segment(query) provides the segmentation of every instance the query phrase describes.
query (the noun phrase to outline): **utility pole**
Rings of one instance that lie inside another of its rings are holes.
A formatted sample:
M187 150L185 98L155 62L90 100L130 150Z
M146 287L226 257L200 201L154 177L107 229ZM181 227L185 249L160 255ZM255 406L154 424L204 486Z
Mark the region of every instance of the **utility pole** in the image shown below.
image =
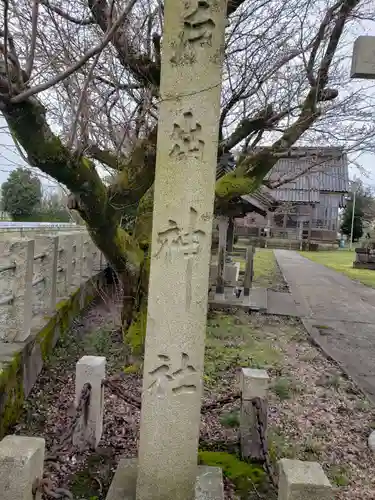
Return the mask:
M353 198L352 211L351 230L350 236L349 249L352 250L353 235L354 229L355 208L356 202L357 182L353 182L352 185Z

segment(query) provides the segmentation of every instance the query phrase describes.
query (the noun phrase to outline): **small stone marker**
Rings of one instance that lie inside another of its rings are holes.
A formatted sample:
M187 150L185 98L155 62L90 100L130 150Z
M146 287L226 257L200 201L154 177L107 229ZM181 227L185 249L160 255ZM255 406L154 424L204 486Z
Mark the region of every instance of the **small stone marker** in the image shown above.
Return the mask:
M197 463L208 290L208 284L218 141L218 127L226 18L226 0L185 1L166 0L164 9L165 25L163 40L156 168L154 198L151 265L149 285L147 326L145 350L137 488L137 500L193 500L198 469Z
M1 500L41 500L41 495L39 492L33 495L33 487L35 480L43 478L45 443L44 439L40 438L7 435L0 443L0 493Z
M268 371L256 369L242 368L241 375L241 406L240 421L241 453L244 459L264 460L264 451L267 447L267 407L268 409L267 397L269 381ZM261 441L258 428L258 416L262 425L264 440L263 445ZM259 409L252 403L255 397L259 405Z
M78 404L82 389L87 382L91 385L91 392L89 405L87 414L82 414L79 424L73 436L73 445L81 447L89 447L92 449L96 449L101 439L103 427L104 397L102 382L105 378L106 364L106 358L97 356L84 356L77 362L76 369L76 404Z
M375 79L375 36L361 36L356 39L354 44L352 61L351 74L351 78L370 79Z
M283 459L279 461L279 483L278 500L333 500L333 489L320 464L313 462L305 462L296 460Z

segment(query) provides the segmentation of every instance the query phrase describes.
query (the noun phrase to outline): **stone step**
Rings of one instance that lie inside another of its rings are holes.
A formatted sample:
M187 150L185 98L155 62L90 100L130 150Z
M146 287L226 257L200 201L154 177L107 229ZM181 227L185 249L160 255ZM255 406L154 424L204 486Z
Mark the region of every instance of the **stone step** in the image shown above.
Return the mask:
M119 463L105 500L136 500L137 467L137 459L122 459ZM199 465L195 491L195 500L224 500L224 494L222 470L216 467L200 466ZM157 498L157 491L155 495Z

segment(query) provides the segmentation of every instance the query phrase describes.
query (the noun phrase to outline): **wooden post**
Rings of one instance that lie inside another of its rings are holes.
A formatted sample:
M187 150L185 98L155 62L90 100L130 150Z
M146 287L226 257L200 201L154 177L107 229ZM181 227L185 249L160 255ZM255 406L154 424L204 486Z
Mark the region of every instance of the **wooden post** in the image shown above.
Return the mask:
M219 231L219 236L218 259L218 270L217 277L216 294L225 294L225 265L226 255L227 235L228 221L228 217L224 216L220 216L218 219Z
M246 263L244 281L244 296L249 296L250 294L250 290L252 286L253 276L253 265L254 259L255 249L252 245L247 248L246 257Z
M235 227L234 223L234 219L233 217L229 217L228 225L227 236L226 251L229 252L233 252L234 236L234 231Z

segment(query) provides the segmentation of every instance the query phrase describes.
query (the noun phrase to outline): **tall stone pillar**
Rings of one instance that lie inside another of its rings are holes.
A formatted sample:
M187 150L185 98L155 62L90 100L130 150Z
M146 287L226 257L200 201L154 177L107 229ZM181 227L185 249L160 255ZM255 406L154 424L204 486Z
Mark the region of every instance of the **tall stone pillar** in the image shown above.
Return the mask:
M148 304L137 485L137 500L193 500L197 475L197 452L199 435L210 254L217 152L223 46L226 20L226 0L185 1L166 0L163 42L153 223L151 265Z

